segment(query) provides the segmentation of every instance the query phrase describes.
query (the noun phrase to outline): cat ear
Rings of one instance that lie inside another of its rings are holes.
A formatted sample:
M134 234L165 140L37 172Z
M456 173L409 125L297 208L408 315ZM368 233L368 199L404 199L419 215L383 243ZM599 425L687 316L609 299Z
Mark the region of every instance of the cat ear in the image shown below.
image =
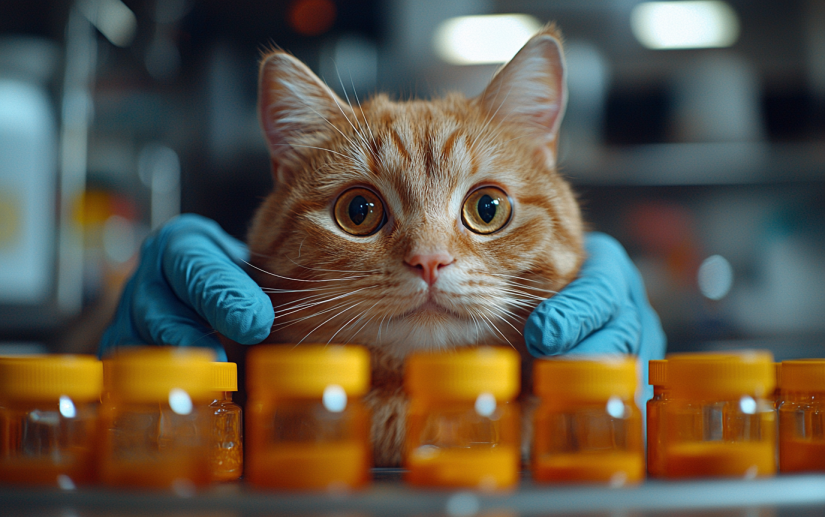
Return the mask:
M549 25L527 42L511 61L498 71L480 97L480 103L485 111L498 119L513 122L531 130L540 142L549 148L554 156L558 132L567 101L566 68L562 50L561 36L554 26Z
M322 152L320 148L326 147L331 133L336 131L333 124L345 117L352 117L352 110L302 62L287 53L276 51L265 56L260 65L259 82L259 116L272 159L276 182L284 182L299 169L300 164L312 153Z

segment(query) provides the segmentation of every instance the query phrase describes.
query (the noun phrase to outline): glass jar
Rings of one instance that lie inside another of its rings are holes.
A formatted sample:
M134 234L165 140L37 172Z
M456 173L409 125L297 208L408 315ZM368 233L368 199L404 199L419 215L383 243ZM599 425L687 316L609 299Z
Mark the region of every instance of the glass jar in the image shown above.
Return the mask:
M622 356L615 357L589 358L581 355L538 360L534 361L534 390L541 400L534 416L532 467L533 477L537 482L594 482L609 483L613 486L639 482L644 478L645 464L641 412L633 400L638 385L636 359Z
M660 451L663 445L662 427L660 423L660 414L661 408L666 402L668 398L668 392L666 388L667 372L667 360L650 360L648 367L648 382L653 388L653 397L647 401L647 467L648 475L652 477L659 477L663 475L664 470Z
M481 347L434 353L416 353L407 358L405 384L409 399L406 427L405 452L406 480L413 485L435 487L497 489L513 487L518 481L520 470L520 417L515 398L520 388L520 356L513 350L508 348Z
M247 357L247 382L248 400L246 410L247 457L245 478L256 487L281 489L346 489L360 487L369 482L369 469L371 465L371 448L369 439L370 415L361 399L370 388L370 370L369 355L365 348L349 345L263 345L252 348Z
M216 358L213 351L201 348L163 347L136 347L121 350L109 359L106 372L112 376L104 381L109 391L101 409L100 477L103 483L110 486L144 488L167 488L187 492L210 481L209 456L210 419L207 407L213 397L211 362Z
M768 476L776 473L776 414L773 401L769 398L774 391L775 371L771 354L767 352L746 351L739 353L674 354L668 356L667 376L670 392L669 400L660 409L660 424L664 430L662 460L665 478L685 478L709 476L742 477Z
M785 361L781 363L781 391L779 403L779 468L782 473L796 472L825 471L825 358L805 360Z
M208 407L212 422L211 429L210 462L212 477L214 481L228 481L237 480L243 473L243 453L242 410L240 406L233 402L232 393L237 391L237 364L228 362L214 362L212 366L212 386L214 398Z
M93 356L59 355L0 357L0 483L50 485L68 489L95 481L94 451L97 441L97 422L102 379L101 363Z

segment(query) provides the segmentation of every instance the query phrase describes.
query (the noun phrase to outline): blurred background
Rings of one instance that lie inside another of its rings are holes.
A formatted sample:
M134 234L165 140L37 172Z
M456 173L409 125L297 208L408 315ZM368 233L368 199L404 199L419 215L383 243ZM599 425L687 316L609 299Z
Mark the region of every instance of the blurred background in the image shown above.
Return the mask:
M269 159L256 117L257 63L262 51L275 45L292 52L353 103L381 90L397 98L428 97L452 90L477 95L497 69L546 21L556 20L566 37L570 97L560 142L561 170L577 188L590 228L610 233L624 244L645 277L649 295L667 331L670 351L751 347L771 348L778 359L825 356L825 18L825 3L820 0L667 2L627 0L233 0L3 0L0 18L0 351L93 352L137 257L140 243L151 230L180 212L195 212L217 220L229 233L243 239L251 214L271 188Z

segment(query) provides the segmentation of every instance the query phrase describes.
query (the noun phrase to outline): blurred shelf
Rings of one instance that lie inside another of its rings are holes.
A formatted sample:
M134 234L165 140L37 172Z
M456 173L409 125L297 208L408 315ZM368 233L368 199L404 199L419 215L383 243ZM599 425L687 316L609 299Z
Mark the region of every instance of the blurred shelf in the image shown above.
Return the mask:
M825 143L790 143L776 144L749 142L731 143L698 143L652 144L629 147L590 147L562 153L560 170L576 184L599 186L670 186L693 185L741 185L821 181L825 180Z
M732 480L720 479L684 482L647 482L637 487L613 488L591 486L541 487L525 482L515 492L501 493L414 489L395 481L376 482L366 490L349 493L282 493L257 491L240 484L223 485L202 492L174 494L170 492L122 491L91 489L70 491L0 488L0 507L6 517L22 515L163 515L168 517L199 515L240 516L275 515L315 515L400 516L448 515L455 517L468 517L472 515L539 515L593 513L600 515L670 515L676 510L698 512L723 510L725 515L760 515L754 509L791 515L809 514L814 515L825 513L825 475L797 475L753 480Z

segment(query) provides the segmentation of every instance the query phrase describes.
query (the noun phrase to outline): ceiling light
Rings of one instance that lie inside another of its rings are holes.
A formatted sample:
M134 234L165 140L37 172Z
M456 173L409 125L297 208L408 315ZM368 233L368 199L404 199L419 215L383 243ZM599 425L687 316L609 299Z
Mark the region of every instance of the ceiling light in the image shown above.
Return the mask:
M647 48L656 49L684 49L728 47L734 44L738 38L740 26L736 13L730 5L721 1L670 1L666 2L646 2L636 5L631 12L631 28L638 41Z
M438 56L448 63L461 65L502 63L510 60L527 41L541 29L541 23L532 16L520 14L502 14L496 15L465 16L447 19L438 26L434 34L433 45Z

